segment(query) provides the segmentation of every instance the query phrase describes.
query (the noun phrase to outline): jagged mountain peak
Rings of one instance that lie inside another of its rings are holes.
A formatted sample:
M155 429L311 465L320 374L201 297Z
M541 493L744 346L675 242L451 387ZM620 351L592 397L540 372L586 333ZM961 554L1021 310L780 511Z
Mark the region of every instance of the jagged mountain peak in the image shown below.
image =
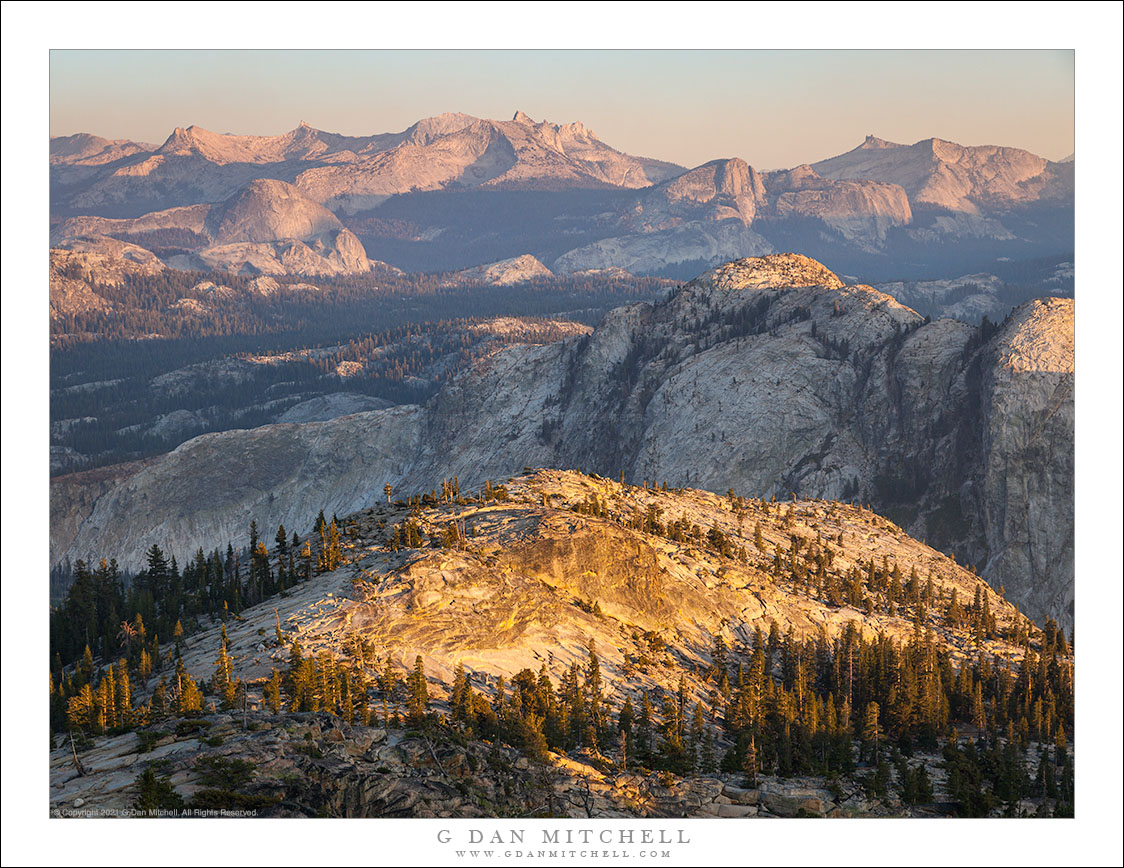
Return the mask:
M902 147L900 144L881 139L868 133L863 143L858 147L861 149L885 149Z
M173 131L166 139L158 150L163 153L172 152L186 148L190 148L194 146L194 126L185 127L176 127Z
M751 257L727 262L701 275L689 284L723 290L760 289L771 289L820 286L835 289L845 286L836 275L820 263L804 255L793 253L782 253L756 257Z

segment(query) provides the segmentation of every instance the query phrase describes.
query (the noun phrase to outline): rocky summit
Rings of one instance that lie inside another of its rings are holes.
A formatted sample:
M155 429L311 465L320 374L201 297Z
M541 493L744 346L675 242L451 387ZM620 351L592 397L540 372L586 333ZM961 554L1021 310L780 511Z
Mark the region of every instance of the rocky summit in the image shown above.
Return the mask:
M763 497L812 496L873 504L909 531L971 564L1032 616L1072 625L1073 537L1073 300L1035 300L1016 309L998 329L948 320L930 321L870 286L848 285L815 260L789 253L733 262L707 272L659 301L612 310L592 333L544 345L515 346L489 355L455 378L423 406L406 405L329 420L203 435L149 462L52 479L52 563L114 556L126 567L137 568L153 543L181 553L240 539L252 518L262 526L305 527L320 510L345 514L364 506L385 486L427 491L440 478L458 476L465 486L508 477L526 465L582 469L608 475Z
M543 278L551 278L554 274L534 257L528 254L460 271L452 275L441 283L447 287L478 284L498 286L512 286Z

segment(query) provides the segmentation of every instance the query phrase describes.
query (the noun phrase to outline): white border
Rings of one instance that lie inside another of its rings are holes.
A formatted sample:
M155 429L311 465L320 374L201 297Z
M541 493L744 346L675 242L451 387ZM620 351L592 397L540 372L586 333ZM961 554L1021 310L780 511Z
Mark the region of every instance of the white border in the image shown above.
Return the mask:
M42 288L46 261L47 48L73 47L507 47L810 48L1071 47L1077 50L1077 372L1078 752L1078 819L1073 821L948 821L952 825L922 826L919 821L730 824L693 820L699 838L679 864L1035 864L1119 864L1121 857L1120 781L1121 759L1121 400L1121 6L1116 3L717 4L321 4L162 3L9 3L3 6L3 366L3 657L8 701L3 704L3 857L5 864L175 864L234 859L241 863L437 864L446 859L431 837L450 821L381 821L377 824L330 821L303 825L230 822L200 827L48 821L44 745L47 728L38 660L46 659L42 556L47 547L47 352Z

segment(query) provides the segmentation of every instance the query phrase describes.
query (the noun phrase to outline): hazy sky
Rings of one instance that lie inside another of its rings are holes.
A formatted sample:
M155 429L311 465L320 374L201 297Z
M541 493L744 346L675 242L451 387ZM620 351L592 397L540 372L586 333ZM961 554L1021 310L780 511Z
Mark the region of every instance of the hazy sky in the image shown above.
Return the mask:
M1000 144L1021 147L1053 160L1073 153L1074 52L1013 50L759 51L411 51L154 51L136 50L52 51L50 57L50 134L81 133L159 143L176 127L195 124L220 133L279 134L304 121L323 130L353 135L400 131L422 117L456 110L484 118L507 119L519 108L536 120L585 122L605 143L624 151L693 166L714 158L740 156L759 169L788 167L841 153L858 145L868 133L907 144L933 135L965 144Z

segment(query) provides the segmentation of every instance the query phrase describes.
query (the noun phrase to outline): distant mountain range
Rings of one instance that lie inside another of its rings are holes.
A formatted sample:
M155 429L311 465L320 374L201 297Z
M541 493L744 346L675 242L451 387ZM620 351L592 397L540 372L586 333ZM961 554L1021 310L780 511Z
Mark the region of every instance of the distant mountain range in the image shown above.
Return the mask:
M719 159L691 169L614 150L583 125L536 122L520 111L509 121L485 120L458 113L421 120L403 132L352 138L303 125L278 137L217 134L197 127L178 128L159 146L79 134L50 140L53 237L56 241L102 233L146 247L172 247L173 229L182 250L153 250L172 267L209 267L263 273L341 273L363 269L368 255L408 270L461 270L530 253L556 274L603 267L683 278L728 259L794 248L871 279L951 277L985 269L995 259L1068 254L1073 248L1074 162L1052 162L1015 147L967 147L935 138L905 146L870 137L852 151L817 163L763 174L739 158ZM248 196L265 213L279 209L284 218L259 224L234 241L219 219ZM205 250L239 244L286 244L303 243L329 266L306 254L263 249ZM89 218L123 218L131 222L113 223Z
M291 182L312 199L334 210L348 212L370 208L390 196L413 191L447 189L453 186L517 189L642 188L683 172L674 164L624 154L606 145L580 123L566 124L536 123L519 111L511 121L491 121L453 112L422 120L400 133L353 137L324 132L303 124L280 136L239 136L214 133L198 127L177 128L159 148L132 142L113 142L86 135L52 139L51 162L60 211L138 216L144 211L224 199L251 179L266 177Z

